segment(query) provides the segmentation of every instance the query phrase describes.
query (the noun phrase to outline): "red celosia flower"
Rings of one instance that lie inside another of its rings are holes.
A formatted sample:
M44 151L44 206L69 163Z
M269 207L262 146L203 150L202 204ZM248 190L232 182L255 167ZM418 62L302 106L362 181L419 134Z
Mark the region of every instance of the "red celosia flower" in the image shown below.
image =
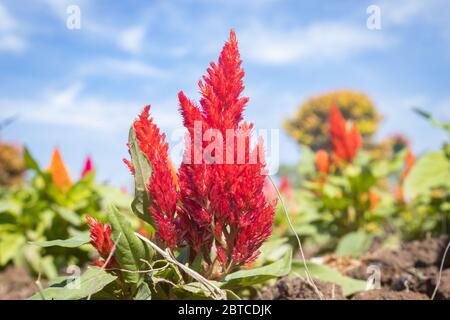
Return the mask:
M139 147L143 154L147 157L152 167L152 174L147 188L152 202L149 209L154 217L158 228L158 238L172 249L177 245L177 234L175 222L176 205L178 196L173 176L170 162L168 158L168 146L165 140L165 134L161 134L157 126L153 123L153 119L149 117L150 106L146 106L140 116L134 123L134 128Z
M354 159L362 143L362 139L357 127L354 122L352 126L349 131L346 126L346 122L337 106L333 104L330 111L329 128L333 150L335 155L338 159L343 161L350 162Z
M81 176L83 178L87 175L94 171L94 168L91 156L88 156L85 161L82 171Z
M111 238L111 229L109 225L98 222L91 216L86 217L88 223L90 227L90 235L91 243L96 249L100 257L107 260L113 249L114 244ZM108 266L115 264L114 256L109 260ZM95 263L99 266L103 266L104 262L96 261Z
M229 40L225 45L216 64L212 62L199 85L202 97L198 106L188 99L182 91L178 94L183 122L188 131L184 158L178 173L178 179L173 178L170 162L167 156L167 145L164 141L164 137L148 117L148 106L134 124L139 147L152 164L153 173L148 188L152 202L150 209L157 223L159 238L171 248L185 244L189 245L192 259L197 254L202 254L206 262L210 264L211 251L215 249L219 261L226 273L237 266L253 261L257 257L259 247L271 234L275 202L266 201L263 190L265 179L263 172L265 165L262 140L252 149L250 145L250 141L253 125L242 122L242 113L249 98L242 97L244 72L242 68L235 33L231 31ZM221 135L214 135L214 141L219 145L206 156L211 141L203 141L203 134L210 129L216 130ZM234 134L229 141L225 138L230 131ZM129 166L133 173L132 165L128 162ZM200 139L195 139L200 133Z
M289 178L285 176L282 176L279 185L278 189L279 188L280 193L284 194L286 197L286 198L290 199L291 198L293 193L293 189L291 184Z
M211 63L208 73L199 84L202 96L199 107L185 97L182 91L179 95L180 104L185 126L189 131L191 137L195 136L195 122L201 123L200 130L217 129L222 133L222 146L214 156L230 159L233 164L222 164L190 163L184 160L179 170L181 200L186 214L191 224L195 224L199 229L194 239L186 239L194 249L205 253L206 260L213 244L216 248L218 258L223 265L234 266L246 263L255 259L262 243L271 233L275 204L267 202L263 192L265 178L262 172L264 165L262 140L252 151L250 144L250 137L253 125L241 123L243 109L249 98L242 97L244 72L242 68L235 33L231 31L229 40L225 45L220 55L218 64ZM185 160L194 159L196 150L205 151L206 143L192 139L185 152ZM230 145L225 142L226 130L234 130L235 137ZM238 155L238 145L241 141L245 146L245 154ZM256 159L255 163L249 164L251 157ZM240 156L244 159L242 164L238 161Z
M315 154L315 165L317 170L321 173L326 174L329 172L330 166L330 158L328 153L324 150L318 150Z

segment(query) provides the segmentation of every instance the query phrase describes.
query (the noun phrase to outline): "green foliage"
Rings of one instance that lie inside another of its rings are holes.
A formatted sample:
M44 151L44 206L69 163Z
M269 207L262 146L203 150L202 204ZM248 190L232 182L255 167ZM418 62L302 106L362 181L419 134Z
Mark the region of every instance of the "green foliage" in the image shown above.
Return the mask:
M131 158L131 162L135 171L134 175L135 195L132 205L133 212L141 219L149 223L154 228L156 228L154 219L149 209L151 202L149 194L146 187L152 174L152 168L147 158L140 150L133 127L131 127L129 135L129 142L128 142Z
M49 287L37 293L28 299L33 300L76 300L88 297L99 292L116 279L116 277L98 267L90 267L87 271L83 273L79 279L72 277L66 277L58 282L50 285Z
M408 239L422 238L429 234L434 235L449 234L450 216L450 152L449 142L443 144L441 151L430 152L422 155L409 173L404 182L403 188L407 201L398 206L399 219L395 222L402 232L403 236ZM450 135L450 124L443 123L435 119L428 113L416 108L415 111L435 126L444 130Z
M352 232L345 235L339 240L335 253L338 255L343 256L359 257L360 256L369 249L373 239L373 235L368 234L362 230L357 230L359 231Z
M292 260L292 250L289 250L284 256L283 258L268 265L257 268L246 270L241 270L233 273L226 276L224 280L226 282L221 286L224 288L230 288L244 286L250 286L266 282L268 280L286 275L290 272Z
M120 213L115 207L112 207L108 216L108 219L111 225L112 231L112 238L116 245L115 257L121 269L127 270L130 272L124 272L123 279L126 283L136 284L143 278L143 274L138 273L139 270L144 270L146 266L144 261L150 261L153 255L153 250L144 245L140 239L134 234L134 230L124 214Z
M341 286L344 295L347 296L351 295L357 292L365 290L366 282L361 280L357 280L344 276L337 271L329 267L310 262L305 262L312 277L320 280L330 282L335 284ZM293 261L291 275L294 276L301 276L306 278L305 264L302 260Z
M30 180L18 187L0 189L0 269L11 263L25 267L32 273L36 275L40 273L45 277L51 278L68 265L73 264L83 265L92 259L89 255L92 251L89 246L78 246L87 242L87 232L88 228L85 216L90 215L101 220L106 219L105 210L108 201L120 205L120 210L127 211L132 198L122 193L117 202L112 198L106 199L105 194L113 188L94 183L94 174L89 174L80 180L67 190L61 191L55 186L51 175L40 168L26 148L23 154L25 164L32 174ZM58 239L69 239L63 241Z
M433 189L440 188L450 188L450 159L442 152L430 152L419 159L419 160L408 175L404 184L404 188L406 196L411 199L415 198L419 195L424 195L431 192Z

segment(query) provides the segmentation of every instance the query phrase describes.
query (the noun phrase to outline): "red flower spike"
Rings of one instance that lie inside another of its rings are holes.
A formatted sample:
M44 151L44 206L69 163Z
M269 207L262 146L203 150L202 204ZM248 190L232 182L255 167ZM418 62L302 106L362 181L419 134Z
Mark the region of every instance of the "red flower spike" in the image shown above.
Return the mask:
M330 169L330 159L329 155L326 151L321 149L322 150L318 150L315 154L315 164L317 171L323 174L328 174Z
M194 104L181 91L178 95L183 122L188 131L184 159L178 171L178 187L172 178L164 137L148 116L149 106L134 123L134 127L141 151L147 156L154 170L148 186L148 190L152 199L151 211L157 222L157 232L160 239L172 248L189 244L191 261L198 254L202 254L205 262L211 265L211 252L215 250L217 258L227 273L235 267L253 261L259 253L258 249L271 233L276 201L266 201L263 190L265 179L263 172L265 166L263 142L261 138L256 147L251 148L250 141L253 125L241 122L243 118L242 113L249 98L240 97L244 88L242 79L244 75L235 34L231 30L229 39L224 46L217 64L211 63L208 73L199 84L202 97L198 106ZM221 147L214 149L207 161L204 154L211 141L203 141L203 135L207 129L218 129L222 135L215 139L223 139ZM231 144L226 143L226 133L230 130L234 133ZM238 146L245 146L242 154L238 152ZM215 161L221 155L222 164ZM197 141L198 133L201 138Z
M234 164L205 164L205 162L192 164L184 162L179 171L181 200L188 216L186 219L195 222L202 237L206 238L200 251L210 253L213 243L216 248L218 259L224 267L228 262L236 266L252 261L258 254L257 250L262 243L271 233L275 202L267 202L263 190L265 178L260 172L264 169L263 148L262 140L254 149L250 148L250 138L253 124L240 123L243 118L242 113L249 98L240 97L244 88L242 80L244 76L235 33L231 31L229 40L225 45L221 53L217 64L211 63L208 73L199 84L202 96L199 107L185 97L182 91L179 95L180 107L184 122L191 135L190 143L185 154L193 161L195 149L199 149L203 152L208 143L194 141L194 121L201 121L202 133L211 128L220 130L223 136L223 149L218 151L223 161L230 160ZM226 130L235 130L234 143L228 145L225 140ZM245 154L238 154L238 143L245 144ZM215 227L215 236L211 226L212 221L221 226L221 230ZM250 158L257 159L251 165ZM225 245L221 239L226 239ZM194 241L187 239L189 243Z
M109 225L98 222L91 216L87 216L86 218L90 228L90 235L91 243L96 249L99 255L102 259L107 260L113 249L114 245L113 241L111 239L111 229ZM112 257L109 262L108 266L115 264L114 256ZM99 266L103 266L103 262L99 261L94 262Z
M91 156L88 156L85 161L82 171L81 176L83 178L87 175L93 172L94 170L93 162Z
M346 162L351 162L355 158L358 151L362 143L362 139L360 134L355 124L354 123L349 131L346 127L346 122L337 106L333 104L330 111L329 126L331 141L334 153L337 158Z
M146 106L140 116L133 124L140 150L147 158L151 165L153 172L147 187L152 202L149 209L154 217L158 228L158 236L161 241L171 248L175 248L177 241L177 236L175 222L175 216L177 197L176 185L173 176L171 163L168 157L168 146L165 140L165 135L161 134L157 126L153 123L153 119L149 117L150 106Z

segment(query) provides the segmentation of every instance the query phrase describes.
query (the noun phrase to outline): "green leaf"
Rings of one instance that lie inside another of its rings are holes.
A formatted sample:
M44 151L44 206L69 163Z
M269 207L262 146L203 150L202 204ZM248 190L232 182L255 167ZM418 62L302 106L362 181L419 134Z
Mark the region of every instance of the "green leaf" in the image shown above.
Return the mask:
M28 149L29 148L24 148L23 155L26 168L36 171L37 173L41 173L42 172L40 167L36 161L32 156Z
M74 279L74 277L67 277L62 281L51 286L37 293L28 299L32 300L76 300L85 298L102 290L107 285L112 282L117 278L98 267L91 267L79 278L79 282Z
M406 179L404 185L404 189L406 196L410 199L412 199L419 195L429 193L433 187L450 187L450 161L443 152L430 152L420 158L411 170Z
M317 264L310 262L306 262L309 271L312 277L324 281L333 283L341 286L344 295L346 296L351 295L357 292L365 290L366 286L366 282L361 280L357 280L344 276L334 269L326 266ZM302 260L296 260L292 262L292 274L299 276L306 277L306 274L304 264Z
M298 166L298 173L300 173L300 175L307 175L315 172L316 168L314 163L315 155L314 151L308 146L306 145L301 145L300 149L301 155L301 160Z
M118 188L106 185L96 185L96 189L101 197L101 198L104 203L108 203L112 204L118 208L128 209L129 211L133 198L129 193L124 192Z
M284 256L283 258L271 264L261 267L253 269L247 270L241 270L228 275L224 278L225 282L222 288L230 288L240 286L249 286L265 282L271 279L281 277L288 274L291 270L292 254L292 249L290 249Z
M431 114L419 108L416 107L412 109L414 111L421 116L429 121L430 121L433 126L441 128L447 130L448 133L450 133L450 124L446 123L443 123L438 120L434 118L433 118Z
M171 291L175 294L178 299L183 300L211 300L212 298L209 293L209 291L203 286L205 285L195 282L174 286Z
M138 286L137 291L135 297L134 296L133 300L151 300L152 298L152 294L148 284L145 282L143 282Z
M89 233L85 233L68 239L62 240L43 241L39 242L30 242L30 245L31 244L42 247L51 247L56 246L68 248L75 248L90 242L90 237Z
M134 168L135 197L131 204L133 212L140 218L149 223L152 227L156 229L156 224L152 215L148 208L150 207L151 200L146 186L150 182L150 178L152 174L151 164L146 157L141 151L139 147L139 144L136 138L135 132L132 126L129 133L129 147L131 158L131 162Z
M0 266L5 266L9 261L15 257L19 250L22 245L25 244L25 238L23 234L17 233L2 233L0 236Z
M362 230L357 230L359 231L352 232L345 235L339 240L335 253L338 255L343 256L359 257L369 248L373 240L373 235L369 235L369 234Z
M115 243L117 243L114 256L121 268L122 268L133 272L124 272L123 275L126 282L137 284L144 275L133 271L147 270L148 266L142 260L150 261L153 255L153 251L142 242L134 233L134 231L126 217L114 207L112 205L109 216L108 215L112 230L112 238Z
M62 207L56 207L55 210L59 215L60 217L71 224L75 226L80 226L82 222L81 219L81 218L77 213L72 210Z
M284 237L285 238L272 238L267 241L262 245L260 249L260 253L256 261L255 260L255 265L258 266L262 265L268 262L272 262L282 258L291 246L287 243L289 239Z

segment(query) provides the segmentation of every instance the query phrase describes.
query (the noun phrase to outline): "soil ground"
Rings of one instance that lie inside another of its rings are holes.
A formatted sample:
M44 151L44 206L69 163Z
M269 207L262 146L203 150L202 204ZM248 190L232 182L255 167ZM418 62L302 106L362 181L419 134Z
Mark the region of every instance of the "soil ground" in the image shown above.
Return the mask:
M431 298L435 289L440 266L445 249L450 240L449 236L409 242L396 249L375 247L371 249L358 260L347 258L338 259L334 256L324 258L325 262L346 275L356 279L366 280L369 275L366 271L369 266L376 265L380 271L381 289L361 292L347 298L358 300L422 300ZM259 299L290 299L298 300L317 299L318 296L310 285L304 280L300 278L289 279L283 277L272 287L260 293ZM441 300L450 300L450 252L445 259L441 280L434 299ZM316 280L318 288L323 294L325 299L344 299L340 287L324 282Z
M0 273L0 300L18 300L25 299L30 296L37 291L37 287L34 280L28 274L25 269L10 266Z

